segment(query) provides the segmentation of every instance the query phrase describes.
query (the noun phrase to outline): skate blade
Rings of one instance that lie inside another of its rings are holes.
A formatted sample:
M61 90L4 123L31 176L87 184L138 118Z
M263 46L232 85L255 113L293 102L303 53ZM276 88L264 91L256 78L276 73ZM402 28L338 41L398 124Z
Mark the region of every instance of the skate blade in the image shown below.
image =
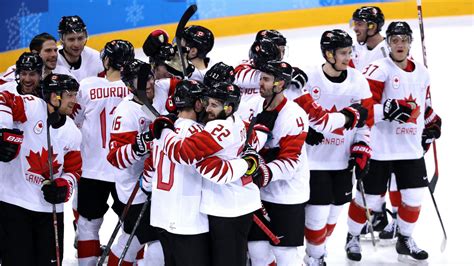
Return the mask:
M379 241L379 245L385 247L390 246L394 246L396 244L397 240L397 238L392 238L394 239L380 239Z
M400 262L412 265L428 265L428 264L427 260L419 260L415 259L409 255L405 255L399 254L398 257L398 261L400 261Z
M368 235L360 235L360 241L365 242L371 242L372 240L370 234L366 234ZM377 242L381 241L379 240L381 239L377 236L379 235L374 232L375 240Z

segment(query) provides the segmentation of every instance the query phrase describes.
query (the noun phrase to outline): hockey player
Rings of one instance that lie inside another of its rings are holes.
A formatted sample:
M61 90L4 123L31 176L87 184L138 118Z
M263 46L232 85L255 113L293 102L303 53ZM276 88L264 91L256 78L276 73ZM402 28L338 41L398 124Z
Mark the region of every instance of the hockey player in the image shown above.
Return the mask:
M53 72L57 74L65 74L73 76L71 72L66 68L61 66L57 66L58 49L56 45L56 39L51 35L47 33L42 33L35 36L31 41L29 47L31 52L39 54L43 61L44 65L42 78L48 75ZM0 85L15 80L15 64L14 66L9 67L5 73L0 79Z
M80 265L97 264L97 257L101 255L99 236L99 230L108 207L107 200L110 194L116 199L115 181L116 169L106 161L114 111L120 102L130 94L128 87L121 80L120 70L134 59L134 49L130 42L122 40L114 40L107 43L101 53L103 65L106 70L106 78L90 77L81 81L78 96L78 102L73 116L76 123L81 130L84 140L81 146L81 150L84 160L83 173L78 190L78 209L79 215L77 232L78 236L78 256ZM117 213L117 205L112 207Z
M42 99L31 95L16 96L6 91L0 93L0 159L1 163L0 180L2 186L0 208L0 221L5 231L5 248L2 265L49 265L57 263L55 248L55 238L52 211L52 204L56 204L58 237L61 260L62 256L64 231L63 220L63 203L68 201L81 174L81 155L79 151L81 138L81 134L72 121L67 115L71 114L74 105L79 84L70 76L58 74L50 74L44 80L41 93ZM53 177L50 174L48 164L52 164ZM49 138L51 142L51 148L47 144ZM49 137L46 127L50 127ZM49 151L53 155L48 156Z
M0 91L8 91L11 93L18 95L22 95L29 94L37 96L39 95L39 93L43 67L43 61L39 55L34 53L26 52L19 57L16 63L15 68L15 82L8 82L0 86Z
M149 156L149 152L153 138L148 132L148 126L152 121L141 108L143 104L137 96L137 78L140 67L146 63L136 59L131 63L127 64L122 71L122 80L127 86L133 94L133 98L128 98L124 100L119 104L114 112L114 116L107 159L112 165L121 170L116 173L115 181L115 185L118 197L123 208L127 202L139 177L143 173L145 159ZM145 193L139 190L132 202L123 226L123 232L119 235L117 240L111 248L108 263L112 265L117 264L140 212L144 204L147 199ZM144 246L147 242L158 240L158 235L155 229L150 226L150 210L148 209L141 221L134 237L124 258L124 263L132 265L135 260L138 253ZM146 86L147 101L153 101L154 93L154 85L155 79L152 72L150 72ZM163 257L159 261L153 261L154 265L163 264Z
M285 56L287 48L287 41L285 37L279 31L271 29L269 30L264 29L259 31L256 35L255 41L259 41L263 39L267 39L271 40L274 44L276 44L278 48L280 51L280 55L279 59L283 59Z
M361 179L368 169L368 160L370 159L369 132L368 126L349 130L341 128L325 134L319 145L306 145L310 172L310 199L305 208L305 223L306 251L305 262L309 265L326 265L324 259L326 252L326 240L332 233L336 225L337 220L344 205L352 200L352 168L356 165L356 177ZM347 66L350 60L352 47L352 39L347 32L337 29L324 32L321 38L321 50L326 62L311 77L311 86L320 88L317 92L310 91L311 96L327 110L336 111L355 103L359 103L372 97L367 80L360 72Z
M406 22L391 22L387 29L386 34L390 52L390 57L378 60L369 65L365 74L369 82L374 103L374 124L371 130L371 139L372 157L368 174L364 179L364 186L368 208L373 208L375 202L386 191L389 178L394 172L398 188L401 193L401 201L397 217L399 231L396 249L400 259L407 257L416 260L424 260L428 259L428 253L418 247L411 236L420 212L424 190L428 183L426 170L423 156L422 137L426 122L428 131L436 132L432 137L440 137L441 119L432 110L430 106L429 91L430 82L427 69L422 65L408 58L412 37L412 31ZM351 203L349 209L349 232L347 236L346 248L347 256L350 260L361 261L361 253L359 239L359 233L366 220L361 196L357 191L355 199Z
M59 51L58 61L58 65L63 66L70 70L73 75L80 81L87 77L91 77L98 76L104 69L99 52L91 48L86 46L88 35L86 26L80 16L75 15L73 16L64 16L59 23L58 31L62 47Z
M214 36L212 31L202 26L196 25L192 25L185 28L182 39L182 43L183 47L186 47L187 53L187 58L195 67L195 69L190 78L190 79L197 80L202 82L205 74L209 67L213 65L210 58L206 56L212 49L214 45Z
M355 10L352 16L351 25L356 35L357 42L353 47L352 59L350 63L350 66L362 71L372 62L379 59L388 57L389 52L387 43L383 40L385 39L380 33L385 22L384 15L380 8L375 6L364 6Z
M273 113L276 117L273 125L269 127L272 137L267 142L261 154L270 149L279 148L273 159L265 158L269 176L265 183L260 183L262 203L268 213L270 220L270 228L281 240L280 244L271 246L267 238L253 230L249 237L249 253L253 265L268 265L273 261L272 252L275 257L277 265L301 265L304 261L299 257L297 247L304 245L304 209L305 203L309 198L309 173L304 142L308 129L308 116L295 102L287 100L282 92L291 82L292 67L288 63L280 61L270 61L260 66L260 94L262 98L258 113L265 114Z

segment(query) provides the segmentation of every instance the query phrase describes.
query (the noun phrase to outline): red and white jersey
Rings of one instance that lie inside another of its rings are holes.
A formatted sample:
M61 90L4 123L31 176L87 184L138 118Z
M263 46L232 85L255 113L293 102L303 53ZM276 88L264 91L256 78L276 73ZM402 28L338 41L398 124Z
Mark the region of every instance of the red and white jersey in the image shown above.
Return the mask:
M401 69L393 62L391 58L385 58L371 63L367 68L365 75L368 80L372 92L374 105L374 125L371 130L371 138L372 158L376 160L394 160L415 159L423 157L423 150L421 145L422 133L424 126L424 113L427 105L430 105L429 92L430 81L428 72L425 66L409 59L406 71ZM395 121L391 122L387 120L383 120L383 104L388 98L412 101L416 103L416 107L412 116L407 123L401 124Z
M352 68L347 68L347 75L344 81L340 83L333 82L326 77L321 66L318 68L317 72L310 76L310 82L312 89L309 94L323 107L331 112L337 112L355 103L360 103L365 99L371 98L371 94L368 82L365 78L359 71ZM364 127L347 130L342 127L333 130L333 131L324 133L324 140L318 145L313 146L309 145L306 146L310 170L341 170L347 168L350 155L350 148L353 143L360 141L369 144L370 131L368 127Z
M208 61L207 66L205 69L199 69L196 67L192 74L190 78L192 80L196 80L202 82L203 82L204 78L204 77L207 72L215 63L214 61L209 59L209 63Z
M226 161L238 158L244 146L246 139L246 127L243 121L236 115L232 115L224 120L220 119L211 121L206 124L203 131L196 133L186 138L181 138L173 131L165 129L160 139L163 140L165 154L175 163L180 164L196 165L197 170L204 176L201 206L200 211L206 214L222 217L235 217L247 214L261 207L259 192L258 187L253 183L251 178L242 175L248 169L245 162L240 162L240 168ZM242 171L240 174L233 173L237 171Z
M260 84L259 86L261 71L257 69L252 65L250 61L245 60L235 68L235 79L234 84L240 87L241 93L241 102L249 102L256 98L261 98L259 91L260 91Z
M0 92L0 128L17 128L23 131L24 139L17 157L8 163L0 163L0 182L2 186L1 197L2 201L30 210L38 212L52 212L52 205L45 201L41 189L43 180L50 178L48 158L47 134L46 123L48 117L46 101L31 95L16 96L8 92ZM58 129L50 128L50 133L52 149L53 178L61 177L67 180L73 189L81 175L81 157L80 150L81 134L71 119L67 117L65 124ZM57 204L57 212L63 212L63 204Z
M376 46L373 49L369 50L366 44L362 45L356 42L352 48L352 58L350 63L350 67L351 66L360 71L363 72L366 67L372 62L389 56L389 49L386 41L384 39Z
M100 58L100 53L97 51L85 45L83 52L81 54L81 62L80 67L76 69L68 63L64 56L60 53L58 53L58 57L57 64L58 66L62 66L71 71L71 72L77 80L79 82L88 77L97 77L99 73L103 72L104 70L103 64ZM63 49L60 46L59 49Z
M141 108L143 106L132 99L124 99L117 107L114 112L112 129L110 135L110 149L107 156L107 160L114 166L120 170L116 171L115 182L118 198L122 203L126 204L138 179L142 173L144 168L144 161L150 155L140 156L136 155L132 149L132 146L135 142L136 135L148 131L149 124L152 122ZM140 189L133 200L132 204L138 204L146 201L146 196Z
M274 109L278 112L278 116L271 134L263 149L280 147L280 150L276 158L272 161L267 163L272 172L272 180L267 186L261 189L261 199L270 202L282 204L296 204L306 202L309 198L309 171L306 151L305 146L305 141L308 130L308 118L304 110L295 103L284 98L282 102Z
M165 154L163 147L163 141L155 140L153 147L153 165L156 170L152 180L152 195L150 225L162 228L171 233L185 235L205 233L209 231L207 214L200 212L201 198L203 178L193 165L177 164L171 161ZM202 131L202 126L193 120L180 118L175 123L176 133L179 138L186 138L195 133Z
M79 91L77 97L77 103L72 117L82 132L83 141L81 147L83 159L83 176L91 179L114 182L117 171L106 159L108 154L110 137L114 112L119 103L126 97L129 97L130 92L126 85L120 80L111 82L105 78L93 77L89 77L80 82Z
M155 81L153 105L156 110L161 114L163 115L168 114L168 110L166 109L167 103L167 101L171 100L169 97L173 96L176 86L179 81L182 81L178 78L174 77L170 78L168 78L160 79Z

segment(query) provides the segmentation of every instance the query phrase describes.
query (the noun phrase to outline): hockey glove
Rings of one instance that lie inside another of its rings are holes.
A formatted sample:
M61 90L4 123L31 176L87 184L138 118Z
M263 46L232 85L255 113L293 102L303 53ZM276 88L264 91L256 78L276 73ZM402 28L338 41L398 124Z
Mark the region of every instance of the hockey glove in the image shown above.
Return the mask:
M310 127L309 128L308 133L305 141L307 144L312 146L320 144L324 139L324 135L323 134L316 131Z
M441 129L442 121L440 117L434 113L431 107L427 107L425 111L425 127L422 133L422 145L425 153L428 151L430 146L434 139L438 139L441 135Z
M360 104L353 104L348 107L347 107L340 111L340 113L344 114L346 117L346 123L344 124L344 128L347 129L352 129L355 127L359 128L364 126L368 115L368 112L366 108L365 108Z
M371 149L366 143L362 142L356 142L358 143L354 143L351 147L351 153L349 163L349 169L352 169L355 165L355 175L357 179L360 179L366 176L368 172L371 155Z
M263 161L263 160L256 150L249 146L247 146L248 147L245 147L243 153L242 151L241 158L243 159L247 162L248 166L248 168L245 174L250 176L254 174L259 166Z
M135 138L135 142L131 147L134 152L137 156L143 156L147 154L150 151L153 139L152 133L150 131L142 133L138 133Z
M270 169L265 162L261 162L255 172L252 175L252 179L255 184L260 188L267 186L271 181L272 177L272 173Z
M71 185L66 179L62 178L57 178L52 181L50 179L46 179L43 183L41 189L43 192L44 199L48 202L52 204L56 204L63 203L68 201L72 193Z
M278 116L278 111L274 110L272 111L264 111L258 114L256 119L256 123L259 124L266 126L270 131L272 131L274 127L275 122Z
M399 122L400 123L405 123L409 120L412 115L413 109L417 108L416 107L416 103L412 102L409 102L405 100L391 99L387 99L384 103L383 107L383 111L384 119L386 119L390 121L390 122L395 121Z
M23 141L23 131L16 129L12 129L2 128L0 131L0 161L5 162L9 162L15 158L18 154L20 150L21 145Z
M300 90L303 89L308 81L308 77L306 73L299 68L295 67L293 67L291 82L292 86L293 85Z
M278 147L274 147L276 148L265 148L261 150L260 150L259 154L261 155L264 160L264 162L268 163L276 159L278 156L280 152L280 148Z
M150 123L150 132L152 132L153 137L157 139L161 137L162 130L166 128L170 129L174 131L175 130L174 123L177 119L176 115L171 113L171 114L159 116L151 125Z

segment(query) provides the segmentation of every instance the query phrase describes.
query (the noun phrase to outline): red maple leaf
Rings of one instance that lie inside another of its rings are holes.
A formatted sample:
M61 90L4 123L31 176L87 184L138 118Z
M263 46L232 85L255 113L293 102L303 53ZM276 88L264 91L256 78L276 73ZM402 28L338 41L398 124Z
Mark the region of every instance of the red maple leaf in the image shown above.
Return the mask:
M29 154L26 158L30 166L29 170L28 171L42 176L47 179L49 179L50 178L48 161L48 152L43 146L41 153L37 152L32 152L31 149ZM57 161L56 160L57 154L54 154L54 150L52 155L53 167L53 174L55 174L59 172L59 167L62 165Z
M416 98L413 98L411 93L409 96L410 97L403 99L412 106L413 111L410 117L407 121L407 123L411 123L416 124L416 121L420 114L420 107L416 102Z
M339 127L341 128L334 129L331 133L339 135L344 135L344 127ZM338 112L338 111L334 104L328 111L328 112L333 113Z

